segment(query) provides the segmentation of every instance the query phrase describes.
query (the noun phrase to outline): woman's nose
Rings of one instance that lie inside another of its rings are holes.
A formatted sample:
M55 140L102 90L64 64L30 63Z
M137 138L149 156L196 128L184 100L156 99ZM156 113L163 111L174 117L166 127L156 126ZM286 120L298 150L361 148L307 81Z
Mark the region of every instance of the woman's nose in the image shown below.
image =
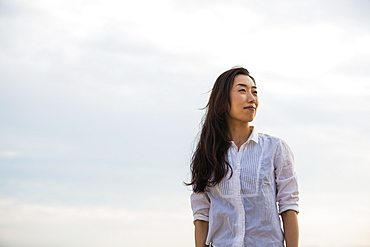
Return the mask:
M256 102L256 98L255 97L253 94L249 94L248 96L248 100L247 98L248 102Z

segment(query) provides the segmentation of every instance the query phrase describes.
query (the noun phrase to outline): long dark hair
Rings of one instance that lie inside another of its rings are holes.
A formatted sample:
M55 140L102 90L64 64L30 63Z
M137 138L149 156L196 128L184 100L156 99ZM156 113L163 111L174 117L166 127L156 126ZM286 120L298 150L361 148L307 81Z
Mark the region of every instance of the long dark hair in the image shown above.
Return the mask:
M206 108L206 112L199 140L195 151L192 157L191 167L192 179L187 185L193 185L193 192L204 192L207 186L215 186L224 178L230 169L232 174L232 169L226 158L227 152L230 146L230 139L228 121L230 106L230 92L236 75L243 74L248 76L254 81L247 69L240 67L235 67L221 74L217 79L214 85Z

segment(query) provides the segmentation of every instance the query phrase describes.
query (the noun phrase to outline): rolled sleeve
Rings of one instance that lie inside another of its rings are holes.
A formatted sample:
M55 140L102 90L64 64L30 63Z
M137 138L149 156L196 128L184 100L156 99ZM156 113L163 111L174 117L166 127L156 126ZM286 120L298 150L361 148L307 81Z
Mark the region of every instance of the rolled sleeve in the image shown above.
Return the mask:
M194 221L198 220L207 221L208 223L209 219L209 214L210 202L209 198L206 193L207 192L201 193L194 193L194 191L191 195L191 205L193 213L193 217Z
M298 183L296 174L294 170L294 157L292 152L287 144L283 141L281 141L276 153L275 158L275 175L277 190L277 200L279 208L279 214L280 214L288 210L293 210L299 213L298 200L299 200Z

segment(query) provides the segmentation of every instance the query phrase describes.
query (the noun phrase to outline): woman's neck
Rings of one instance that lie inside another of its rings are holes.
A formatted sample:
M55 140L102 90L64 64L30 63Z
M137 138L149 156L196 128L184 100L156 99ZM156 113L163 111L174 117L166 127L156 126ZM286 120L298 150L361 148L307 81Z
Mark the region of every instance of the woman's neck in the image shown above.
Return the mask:
M235 144L239 149L241 145L247 141L249 137L252 132L253 128L252 126L249 126L249 123L244 123L242 124L231 124L233 125L229 126L229 130L231 139Z

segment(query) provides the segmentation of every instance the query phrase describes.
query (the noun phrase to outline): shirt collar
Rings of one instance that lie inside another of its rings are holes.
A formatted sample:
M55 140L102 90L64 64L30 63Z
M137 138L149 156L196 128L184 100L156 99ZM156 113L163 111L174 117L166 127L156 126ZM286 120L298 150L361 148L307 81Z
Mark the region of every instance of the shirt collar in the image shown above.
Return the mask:
M258 133L254 126L251 126L252 130L252 132L247 141L247 142L250 141L255 141L253 142L258 143Z

